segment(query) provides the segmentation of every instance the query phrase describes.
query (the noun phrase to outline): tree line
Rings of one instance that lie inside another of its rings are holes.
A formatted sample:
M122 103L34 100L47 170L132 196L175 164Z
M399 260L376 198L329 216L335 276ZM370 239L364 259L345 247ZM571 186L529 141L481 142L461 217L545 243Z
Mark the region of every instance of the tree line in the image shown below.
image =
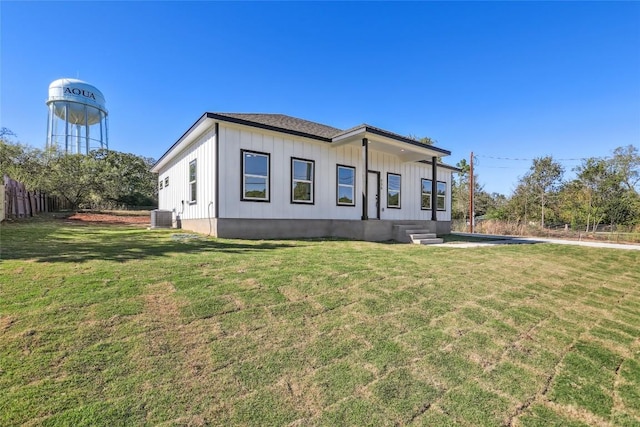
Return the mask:
M149 207L157 205L157 187L155 174L150 172L151 166L155 163L154 159L121 152L103 149L92 151L87 155L77 154L66 154L57 148L39 149L14 141L15 134L3 127L0 131L0 176L6 175L25 184L28 189L41 191L67 201L72 208L115 208L131 206Z
M523 224L537 224L543 227L565 224L576 230L596 231L601 224L630 229L640 227L640 153L637 147L630 145L616 148L611 157L604 158L598 157L585 158L573 171L576 177L564 180L566 170L562 164L551 156L534 158L528 171L519 180L512 195L508 197L501 194L485 192L474 173L475 217L517 222ZM469 221L469 164L463 159L457 165L462 171L455 180L453 187L453 219Z
M519 180L511 196L486 192L474 175L474 216L544 226L567 224L576 229L594 231L602 224L631 228L640 226L640 152L636 146L617 147L610 158L584 158L581 164L573 169L576 178L564 180L565 167L551 156L535 158L527 172ZM67 201L74 208L115 208L125 206L157 206L157 186L155 174L150 172L154 159L117 151L95 150L86 155L66 154L55 148L43 150L13 141L15 136L9 129L0 128L0 176L6 175L25 184L31 190L38 190ZM469 221L469 163L464 159L456 164L461 171L452 182L452 218L458 220ZM431 143L432 139L422 138L424 143Z

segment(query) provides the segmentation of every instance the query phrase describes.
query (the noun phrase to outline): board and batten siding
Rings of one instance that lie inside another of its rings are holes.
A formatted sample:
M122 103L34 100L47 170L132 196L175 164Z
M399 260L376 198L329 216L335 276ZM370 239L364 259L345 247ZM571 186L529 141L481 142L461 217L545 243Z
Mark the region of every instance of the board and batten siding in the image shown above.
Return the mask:
M421 210L421 179L432 180L432 169L431 165L415 162L403 162L396 156L386 153L369 149L369 170L380 172L380 219L385 220L431 220L431 210ZM447 189L445 205L447 209L443 211L437 211L437 221L451 221L451 171L440 167L437 171L437 181L446 182ZM388 173L401 175L400 208L387 208L387 179ZM434 207L436 202L436 196L432 195Z
M159 202L159 209L174 211L174 221L178 215L181 219L190 219L213 218L215 214L215 195L216 137L213 125L161 169L158 175L158 182L163 181L168 176L169 180L169 186L159 190L158 198ZM189 165L192 160L196 160L196 202L190 204Z
M220 218L312 219L361 219L364 167L362 147L357 145L332 146L327 143L266 131L258 131L245 127L220 123L220 146L221 165L220 184ZM431 210L421 210L421 178L432 179L431 165L415 162L402 162L395 156L369 149L369 170L380 172L380 219L397 220L431 220ZM242 172L241 167L241 149L270 154L270 202L241 201ZM291 157L315 161L314 204L291 204ZM338 164L356 167L355 206L338 206L336 200L336 168ZM401 174L401 209L387 208L387 173ZM451 171L438 167L437 180L447 183L446 210L437 212L437 220L449 221L451 217L450 209L451 199Z
M360 145L333 146L328 143L266 130L259 130L244 126L219 122L219 138L215 134L215 127L211 126L159 171L158 181L169 178L169 186L159 190L159 209L173 211L174 215L186 220L214 218L216 210L216 142L220 140L219 209L219 218L288 219L331 219L360 220L362 213L362 198L364 182L364 167L363 150ZM421 210L421 179L432 179L431 165L415 162L402 162L398 157L369 148L369 170L380 172L380 220L431 220L431 210ZM270 202L241 201L242 170L241 165L241 149L270 154ZM291 157L315 161L314 204L291 203ZM336 201L337 193L336 173L338 164L356 168L355 206L339 206ZM387 173L401 174L401 209L387 208ZM451 218L451 170L439 167L437 173L438 181L447 182L446 211L437 211L437 220L448 222ZM189 164L194 158L197 162L197 203L190 203L189 174Z
M220 154L221 162L220 187L220 218L310 219L360 219L362 210L361 205L362 179L361 148L353 146L332 147L327 143L266 131L253 131L248 128L220 123ZM270 202L248 201L241 201L242 183L241 150L247 150L270 154ZM315 161L314 204L291 203L291 157ZM338 206L336 200L336 164L356 167L355 206Z

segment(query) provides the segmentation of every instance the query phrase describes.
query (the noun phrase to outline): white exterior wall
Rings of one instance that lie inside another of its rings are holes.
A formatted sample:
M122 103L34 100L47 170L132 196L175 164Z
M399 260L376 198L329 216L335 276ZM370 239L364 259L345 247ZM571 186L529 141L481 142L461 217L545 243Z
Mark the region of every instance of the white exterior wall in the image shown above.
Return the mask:
M216 177L215 168L216 163L215 159L216 153L215 144L216 140L214 128L212 127L206 131L184 150L162 168L158 175L158 182L169 176L169 186L159 190L159 210L170 210L174 212L174 221L178 215L181 219L193 219L215 217L215 181ZM189 170L189 163L196 158L196 186L197 198L196 203L190 203Z
M402 162L395 156L369 149L369 170L380 172L380 219L387 220L431 220L431 210L421 210L421 179L432 179L432 166L415 162ZM387 207L387 173L401 174L401 182L400 209ZM437 181L447 182L447 199L445 203L447 210L437 212L437 221L451 221L451 171L443 168L437 168ZM432 203L435 207L436 195L432 195Z
M364 182L364 167L363 148L359 145L332 146L328 143L279 133L219 122L220 156L220 218L277 219L331 219L360 220L362 215L362 197ZM216 137L213 125L159 171L158 182L169 176L169 186L159 190L159 209L173 211L174 215L186 220L211 218L215 217L216 165ZM380 172L380 220L431 220L431 211L420 209L421 193L421 178L432 179L431 165L414 162L403 163L395 156L369 149L369 170ZM242 149L270 154L270 202L241 201L241 153ZM314 204L303 204L291 203L291 156L315 161ZM355 206L338 206L336 202L336 164L356 167ZM401 209L387 208L387 173L401 174ZM438 211L437 216L438 221L451 221L451 170L438 167L436 179L447 183L447 211ZM197 202L189 204L189 162L197 159ZM437 198L433 195L434 206Z
M220 153L223 170L220 177L221 204L220 218L315 219L361 219L364 169L363 150L361 146L347 145L334 147L327 143L266 131L256 130L220 123L221 148ZM369 150L369 170L380 171L381 183L380 199L381 205L380 219L409 220L431 220L431 210L420 210L421 190L421 178L431 179L431 166L415 162L403 163L394 155ZM241 149L270 154L270 202L241 201ZM315 193L313 205L291 203L291 156L315 161ZM338 206L336 202L336 164L356 167L355 206ZM387 172L396 173L402 175L401 194L401 209L388 209L386 205ZM441 222L450 220L451 171L441 168L437 172L438 180L447 183L447 211L438 211L437 217Z
M225 165L220 177L220 218L246 218L291 219L295 218L314 219L360 219L362 214L361 199L362 183L362 150L358 147L352 146L332 147L327 143L266 131L252 131L220 123L221 143L221 165ZM270 202L241 201L241 149L270 154ZM291 157L295 157L315 161L314 204L305 204L291 203ZM336 206L336 167L338 163L356 168L355 206Z

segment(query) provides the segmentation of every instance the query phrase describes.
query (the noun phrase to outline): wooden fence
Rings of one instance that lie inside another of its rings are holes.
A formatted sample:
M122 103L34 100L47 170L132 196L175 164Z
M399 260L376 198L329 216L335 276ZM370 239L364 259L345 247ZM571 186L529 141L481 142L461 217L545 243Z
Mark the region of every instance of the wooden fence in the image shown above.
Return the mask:
M34 216L41 212L52 212L68 208L69 204L57 197L53 197L39 191L28 191L23 183L14 180L5 175L3 184L0 187L0 221L9 218L21 218Z

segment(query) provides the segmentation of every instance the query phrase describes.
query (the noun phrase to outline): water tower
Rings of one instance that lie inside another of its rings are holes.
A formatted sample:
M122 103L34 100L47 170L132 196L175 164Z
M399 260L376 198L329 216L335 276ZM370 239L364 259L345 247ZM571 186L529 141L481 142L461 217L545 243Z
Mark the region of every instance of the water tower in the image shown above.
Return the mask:
M95 87L83 81L75 79L64 78L56 80L49 85L49 95L46 103L49 109L47 128L47 148L54 147L64 148L65 153L76 154L87 154L91 150L104 148L108 150L108 123L107 119L108 113L105 107L105 100L103 94Z

